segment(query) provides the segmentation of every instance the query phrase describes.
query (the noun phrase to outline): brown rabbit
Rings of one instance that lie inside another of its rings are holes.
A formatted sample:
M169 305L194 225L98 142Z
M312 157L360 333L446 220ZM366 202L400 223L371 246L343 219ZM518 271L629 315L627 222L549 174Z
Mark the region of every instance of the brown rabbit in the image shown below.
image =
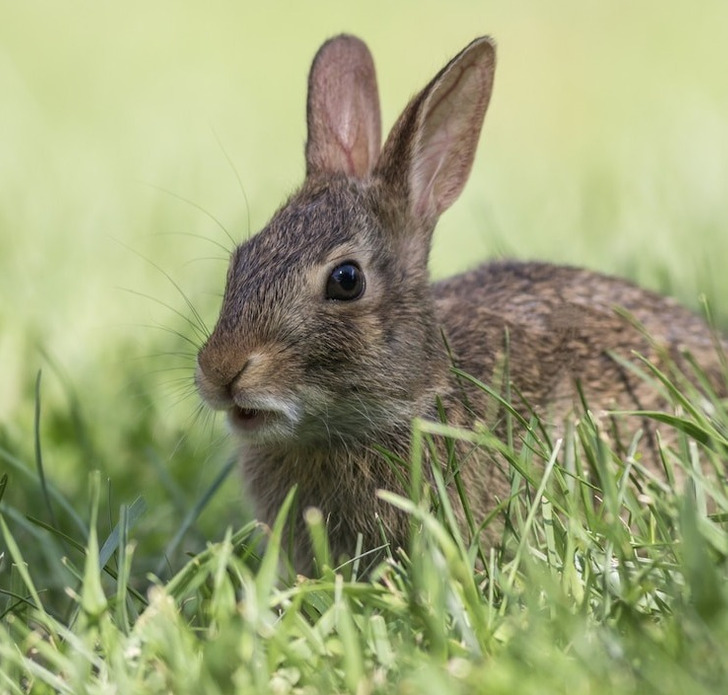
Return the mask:
M373 60L363 41L343 34L322 45L310 72L307 115L306 176L303 184L260 233L237 248L232 256L219 322L198 355L197 386L210 407L225 411L240 441L242 469L260 519L271 524L291 486L298 485L299 511L311 506L322 510L335 556L353 554L360 533L366 549L381 545L381 525L393 546L405 544L409 526L403 515L377 497L377 489L402 490L383 449L407 459L413 418L439 419L438 399L450 423L466 426L483 419L498 434L502 415L482 390L468 386L452 372L452 363L487 384L502 377L505 352L517 408L528 413L526 402L556 428L579 409L578 383L592 409L653 409L666 405L649 385L622 364L636 351L658 362L666 355L677 360L686 347L718 384L721 372L710 330L702 321L673 301L620 280L577 268L526 262L495 262L431 285L427 265L432 233L440 214L456 200L468 178L492 88L496 49L489 38L478 38L451 60L407 106L381 149L378 95ZM490 456L468 456L461 470L474 509L483 517L509 494L508 479ZM312 569L306 531L300 511L290 522L299 542L294 564L303 573ZM621 306L642 324L652 341L614 309ZM645 460L655 460L648 436L643 442ZM635 430L646 423L633 417Z

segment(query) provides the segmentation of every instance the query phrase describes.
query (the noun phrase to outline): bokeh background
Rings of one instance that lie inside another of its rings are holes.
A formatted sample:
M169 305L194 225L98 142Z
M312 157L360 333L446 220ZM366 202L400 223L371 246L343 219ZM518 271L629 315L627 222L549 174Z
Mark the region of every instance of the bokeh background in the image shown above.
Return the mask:
M83 506L89 470L100 469L108 482L110 509L143 493L151 507L137 533L153 547L160 546L217 474L231 450L221 422L195 416L197 400L191 388L196 333L188 322L194 305L209 326L214 322L230 247L259 228L302 178L306 76L312 57L323 39L345 30L366 39L377 63L385 129L391 125L409 97L473 37L486 33L498 39L499 59L495 88L472 178L458 204L441 219L433 252L433 275L443 276L473 265L476 259L510 256L578 264L627 276L697 307L703 292L724 329L728 324L728 4L723 0L498 1L240 2L0 0L0 419L1 473L10 455L34 469L34 384L42 368L41 428L46 474L71 501ZM196 529L200 543L244 515L237 481L231 478L203 511ZM2 505L19 525L24 510L38 512L38 489L14 468Z

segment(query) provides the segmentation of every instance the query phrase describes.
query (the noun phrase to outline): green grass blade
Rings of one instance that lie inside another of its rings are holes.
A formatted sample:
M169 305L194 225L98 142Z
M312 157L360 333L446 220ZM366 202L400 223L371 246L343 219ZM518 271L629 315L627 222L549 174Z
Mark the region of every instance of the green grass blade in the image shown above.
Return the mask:
M140 496L135 499L129 507L124 506L122 515L119 522L115 526L103 544L99 552L99 562L101 568L105 567L116 550L121 547L123 543L122 536L122 519L126 526L123 530L123 534L128 534L128 530L134 527L139 520L147 512L147 506L144 498Z
M44 500L51 522L54 527L58 526L50 496L46 482L43 460L40 431L41 411L41 378L42 372L39 370L37 374L35 389L34 431L34 439L36 466L42 492Z
M28 567L6 523L3 515L0 515L0 528L9 552L15 564L15 569L19 574L33 601L33 605L39 616L39 619L43 625L51 634L56 635L53 619L48 615L40 598L40 595L30 575Z
M157 566L157 575L162 575L166 565L166 558L172 556L190 529L195 523L199 516L208 504L222 484L227 478L235 467L237 463L237 458L233 458L226 462L226 463L207 489L203 493L197 501L190 509L175 535L165 549L164 556Z

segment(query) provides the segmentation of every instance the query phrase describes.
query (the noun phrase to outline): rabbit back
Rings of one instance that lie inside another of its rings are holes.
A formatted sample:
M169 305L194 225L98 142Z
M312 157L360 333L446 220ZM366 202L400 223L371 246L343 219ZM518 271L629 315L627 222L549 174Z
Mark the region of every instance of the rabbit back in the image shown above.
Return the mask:
M537 262L502 261L484 264L470 272L433 284L436 312L456 366L490 385L504 384L504 377L513 382L516 404L524 413L533 408L560 430L564 416L578 412L577 406L584 395L589 409L596 413L613 410L655 410L670 407L662 393L647 376L641 356L669 374L674 367L697 380L685 356L690 354L717 393L725 394L726 384L719 355L727 346L699 317L672 299L640 287L628 281L581 268ZM470 389L469 398L481 402L485 396Z

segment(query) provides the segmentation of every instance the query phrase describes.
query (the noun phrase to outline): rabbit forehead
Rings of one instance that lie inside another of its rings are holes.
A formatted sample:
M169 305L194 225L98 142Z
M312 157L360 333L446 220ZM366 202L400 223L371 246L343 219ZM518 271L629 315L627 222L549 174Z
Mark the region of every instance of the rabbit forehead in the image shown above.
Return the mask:
M335 180L311 191L304 188L276 213L264 229L235 250L230 267L229 282L239 286L255 280L264 282L274 268L277 276L321 265L344 254L369 253L382 244L380 227L369 203L367 190L346 181Z

